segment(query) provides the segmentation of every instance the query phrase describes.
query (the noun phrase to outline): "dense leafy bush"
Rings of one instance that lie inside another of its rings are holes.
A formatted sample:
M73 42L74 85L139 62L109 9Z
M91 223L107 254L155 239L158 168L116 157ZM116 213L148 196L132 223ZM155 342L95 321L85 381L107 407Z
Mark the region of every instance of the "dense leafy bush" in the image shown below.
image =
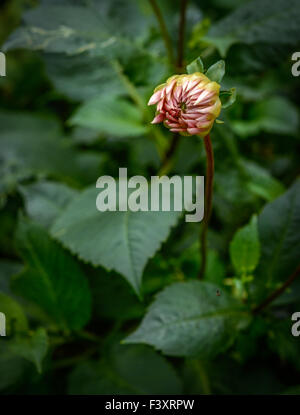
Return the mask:
M0 153L0 311L7 316L7 337L0 337L0 389L2 393L140 394L189 393L299 393L300 339L291 335L291 314L300 310L300 285L298 279L300 251L299 110L298 79L291 74L291 54L300 47L300 5L298 0L190 0L187 4L185 29L182 24L186 1L112 0L67 0L19 1L3 2L0 17L0 40L7 59L7 76L1 78ZM150 125L155 109L146 106L154 88L172 74L180 72L199 55L207 68L222 57L226 62L226 73L222 81L223 89L237 88L236 103L221 114L222 125L215 124L211 133L215 157L215 173L212 215L208 232L208 254L204 278L198 278L201 261L199 241L200 223L186 223L180 212L98 212L95 207L97 178L102 175L118 176L118 167L127 167L129 175L152 176L163 170L172 175L204 175L206 162L202 137L175 137L162 126Z

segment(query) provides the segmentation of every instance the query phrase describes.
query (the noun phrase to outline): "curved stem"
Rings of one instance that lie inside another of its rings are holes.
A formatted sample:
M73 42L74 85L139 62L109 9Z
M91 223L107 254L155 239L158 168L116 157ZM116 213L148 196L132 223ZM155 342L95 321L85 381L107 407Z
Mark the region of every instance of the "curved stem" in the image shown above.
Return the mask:
M284 284L283 284L276 290L267 297L262 303L255 307L252 311L255 315L256 314L260 312L265 308L279 296L284 292L287 287L291 285L296 278L300 273L300 264L295 271L289 277Z
M131 98L135 103L140 110L144 118L145 117L146 118L149 113L144 101L137 90L135 86L124 73L123 68L119 61L115 59L111 61L111 62L114 69L122 82L128 93Z
M150 111L143 100L135 86L130 80L127 75L124 74L123 68L119 61L116 59L111 61L113 67L122 82L128 93L131 98L141 112L141 114L145 122L149 123L151 119ZM164 152L167 145L167 139L160 133L159 129L155 128L151 125L151 132L148 133L151 134L151 140L154 136L158 153L162 156Z
M199 274L199 278L203 278L205 272L207 256L207 233L209 220L211 215L212 205L213 186L214 170L214 157L212 145L209 134L204 137L204 142L206 154L206 164L205 203L204 207L205 211L204 216L202 228L200 235L200 246L201 262L201 266Z
M157 0L149 0L159 24L162 36L164 41L168 56L169 63L172 65L174 64L174 59L172 43L162 14L160 10L156 1Z

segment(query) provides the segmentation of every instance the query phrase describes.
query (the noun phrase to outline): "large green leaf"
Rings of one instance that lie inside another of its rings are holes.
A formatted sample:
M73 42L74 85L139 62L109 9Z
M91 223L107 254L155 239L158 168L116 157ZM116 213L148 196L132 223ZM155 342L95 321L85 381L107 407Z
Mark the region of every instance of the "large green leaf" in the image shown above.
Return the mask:
M52 235L83 260L90 262L94 265L101 265L110 270L115 270L124 276L137 292L140 292L142 273L148 259L152 257L166 239L171 229L176 223L181 212L149 212L113 211L99 212L96 208L96 200L99 190L92 188L88 188L68 206L55 222L51 231Z
M14 277L12 281L12 290L38 306L59 326L72 329L79 329L86 324L89 319L91 310L91 297L87 281L78 264L62 247L50 238L45 230L25 219L21 219L19 225L17 236L18 248L27 265L21 273Z
M99 56L114 56L127 53L131 53L134 48L131 34L144 36L148 28L136 1L119 0L115 2L107 2L99 4L97 0L91 1L88 7L85 2L74 2L70 0L63 0L59 2L44 1L40 6L26 12L23 16L24 25L15 30L6 43L4 49L26 48L51 52L61 52L71 55L82 54L86 52ZM126 19L122 18L125 14Z
M42 371L42 362L47 353L48 347L48 339L46 331L44 328L38 328L35 332L27 334L27 336L18 336L10 341L9 348L10 352L15 355L22 357L32 362L36 367L38 372L41 373Z
M72 198L74 198L77 193L77 191L65 185L65 184L43 180L41 181L24 186L20 186L20 190L25 199L26 210L30 217L40 224L46 227L50 226L54 220L65 208Z
M48 75L53 82L55 87L69 97L76 100L86 100L99 95L118 96L124 94L126 90L116 71L114 66L110 62L103 58L89 56L87 53L73 56L69 56L62 53L49 53L44 56Z
M18 180L23 179L32 175L50 175L64 179L72 183L78 183L89 181L97 175L99 161L94 158L89 157L90 154L81 153L71 147L71 143L66 141L62 135L59 123L55 120L24 113L0 112L0 118L1 130L0 134L1 156L1 163L0 167L1 177L0 185L6 188L10 188L15 185Z
M300 253L300 235L299 231L300 225L300 180L298 179L289 190L272 202L266 205L258 218L258 227L261 246L261 257L260 264L258 269L261 283L268 287L272 286L275 283L286 280L291 273L296 269L300 262L299 251Z
M189 281L170 285L158 294L141 324L135 332L125 339L124 343L145 343L153 346L167 355L180 356L196 356L207 357L212 356L225 350L230 345L236 334L238 326L238 322L242 323L244 314L240 306L216 285L207 282ZM217 291L221 291L221 295L217 295Z
M182 390L182 386L180 380L171 365L161 356L154 351L150 347L139 345L119 345L111 352L107 358L99 362L88 361L80 365L71 373L69 387L69 394L143 394L179 394Z
M229 47L235 43L244 43L249 44L258 43L295 44L300 40L299 28L300 22L300 10L298 0L257 0L250 1L236 9L230 14L212 26L204 39L216 45L223 56L225 55Z
M257 217L253 216L249 224L237 231L230 245L230 252L231 260L236 272L239 274L249 274L253 272L257 265L259 260L260 250L260 246L257 228Z
M70 120L70 125L78 125L98 130L101 132L121 137L141 135L147 131L146 127L142 122L142 117L140 111L135 106L124 100L120 99L104 98L101 96L84 103L75 113Z

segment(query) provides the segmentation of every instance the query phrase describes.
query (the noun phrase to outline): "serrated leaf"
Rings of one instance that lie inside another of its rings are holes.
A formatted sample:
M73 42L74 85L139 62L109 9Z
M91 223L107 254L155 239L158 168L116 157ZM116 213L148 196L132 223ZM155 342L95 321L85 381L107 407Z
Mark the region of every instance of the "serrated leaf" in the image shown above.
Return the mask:
M181 382L176 373L169 362L149 347L140 345L117 345L107 358L99 362L94 362L88 361L78 366L71 374L69 382L69 394L76 394L85 395L94 394L111 394L115 395L122 394L180 394L182 390Z
M152 257L166 239L171 229L176 224L181 212L162 212L140 211L136 212L126 211L113 211L99 212L96 208L96 200L99 190L92 188L88 188L68 206L64 213L58 217L51 229L51 234L74 253L84 260L90 262L94 265L101 265L109 270L113 269L122 274L139 294L143 270L149 258Z
M260 254L260 246L257 227L257 217L253 216L249 224L245 226L236 232L232 241L230 245L230 253L231 261L235 269L236 273L242 275L251 274L255 269L258 263Z
M22 272L14 277L12 281L12 288L14 292L36 305L42 310L60 327L72 329L79 329L85 325L90 318L91 308L91 298L88 283L77 262L61 246L51 239L45 230L37 225L25 219L20 219L17 235L17 246L20 253L27 265Z
M200 57L198 57L193 61L186 67L187 71L188 74L192 74L196 72L200 72L203 73L204 71L204 66L202 61Z
M27 334L27 336L18 336L10 341L9 348L10 352L18 356L22 357L31 362L35 365L38 372L41 373L42 371L42 362L47 353L48 347L48 339L46 331L44 328L38 328L35 332Z
M119 137L136 136L143 134L147 131L147 127L142 122L142 117L140 112L133 104L121 99L104 98L101 96L84 103L75 113L71 118L69 122L72 125L77 125L97 130L100 132Z
M190 281L188 282L172 284L159 293L149 309L141 324L136 331L124 340L125 343L145 343L153 346L165 354L175 356L199 356L205 358L213 356L225 350L231 343L236 334L238 322L243 320L243 312L237 303L232 299L219 286L206 282ZM217 295L218 289L222 295Z
M299 30L300 18L300 12L298 0L262 0L255 0L242 5L227 16L212 26L204 40L213 44L218 48L222 56L225 56L230 46L236 43L244 43L248 44L263 43L286 44L288 45L293 44L300 40Z
M210 80L219 83L221 82L225 74L225 61L223 60L221 60L217 62L209 67L205 74Z
M64 209L71 199L75 197L78 192L64 184L50 181L40 181L35 183L19 187L21 193L25 199L26 210L30 217L40 224L47 228L51 225L54 220Z
M299 255L300 249L300 236L299 232L300 224L300 180L298 179L284 194L265 206L258 218L258 227L261 246L261 257L260 264L258 269L259 279L263 285L269 287L281 281L285 281L288 277L297 267L300 261Z

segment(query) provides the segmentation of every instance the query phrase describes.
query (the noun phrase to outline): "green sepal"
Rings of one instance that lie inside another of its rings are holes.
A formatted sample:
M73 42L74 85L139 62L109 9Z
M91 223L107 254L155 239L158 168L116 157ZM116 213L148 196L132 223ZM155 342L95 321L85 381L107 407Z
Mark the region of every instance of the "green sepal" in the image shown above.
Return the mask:
M235 102L236 98L236 88L231 88L230 90L226 90L220 92L220 98L222 105L222 109L227 108L233 104Z
M204 66L202 61L200 57L198 57L193 61L186 67L187 71L188 74L192 74L196 72L200 72L203 73L204 71Z
M219 83L221 82L225 74L225 61L223 60L219 60L214 64L209 67L205 74L210 80Z

